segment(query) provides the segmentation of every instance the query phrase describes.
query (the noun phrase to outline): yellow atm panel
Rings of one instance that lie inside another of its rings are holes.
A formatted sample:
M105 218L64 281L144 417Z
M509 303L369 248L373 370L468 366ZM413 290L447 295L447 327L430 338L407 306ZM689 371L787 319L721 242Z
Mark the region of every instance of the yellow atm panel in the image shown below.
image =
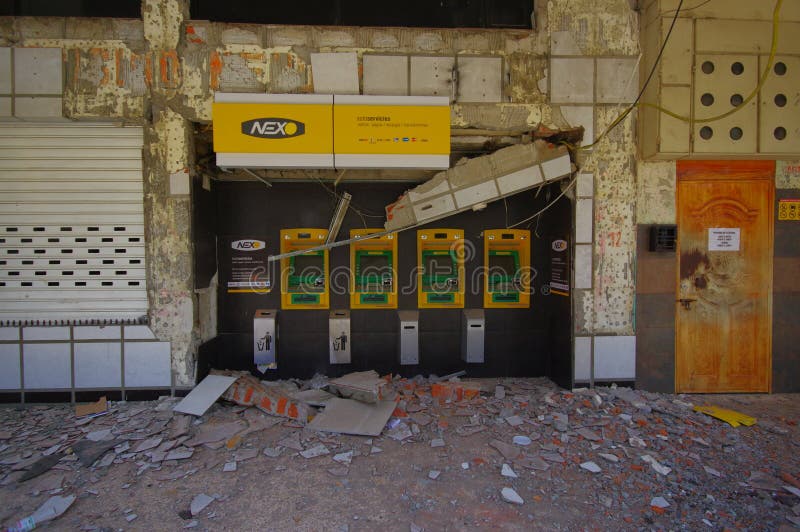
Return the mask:
M350 301L352 309L376 309L380 308L397 309L397 234L391 234L360 241L356 240L350 246ZM383 232L383 228L378 229L355 229L350 231L350 239L360 239L371 234Z
M329 261L328 250L319 250L280 259L281 273L281 296L282 308L286 310L299 309L329 309ZM280 230L280 250L282 254L300 250L324 244L328 233L328 229L319 229L300 228Z
M530 301L531 271L530 266L530 230L499 229L484 231L484 308L530 308Z
M464 308L465 279L464 258L464 231L459 229L430 229L417 231L418 265L417 283L418 289L418 308Z

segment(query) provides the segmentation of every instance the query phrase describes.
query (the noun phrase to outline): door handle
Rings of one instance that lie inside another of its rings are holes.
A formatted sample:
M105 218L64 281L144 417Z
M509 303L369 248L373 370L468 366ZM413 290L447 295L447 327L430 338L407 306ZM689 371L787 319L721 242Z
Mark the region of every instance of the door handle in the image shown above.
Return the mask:
M681 303L684 309L689 310L691 309L691 304L692 302L696 302L697 300L693 298L681 298L676 301Z

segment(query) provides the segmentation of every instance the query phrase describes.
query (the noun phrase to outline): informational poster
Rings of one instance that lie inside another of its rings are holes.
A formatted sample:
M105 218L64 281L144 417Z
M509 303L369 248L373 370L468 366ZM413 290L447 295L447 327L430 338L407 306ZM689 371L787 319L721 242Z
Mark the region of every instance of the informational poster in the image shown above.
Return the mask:
M708 251L740 251L740 228L708 228Z
M226 237L222 247L223 253L221 258L223 265L225 287L228 293L262 293L271 291L272 286L268 266L268 253L266 249L266 242L262 237Z
M551 241L550 264L550 293L555 295L568 296L570 284L570 274L568 244L566 240L562 239L555 239Z

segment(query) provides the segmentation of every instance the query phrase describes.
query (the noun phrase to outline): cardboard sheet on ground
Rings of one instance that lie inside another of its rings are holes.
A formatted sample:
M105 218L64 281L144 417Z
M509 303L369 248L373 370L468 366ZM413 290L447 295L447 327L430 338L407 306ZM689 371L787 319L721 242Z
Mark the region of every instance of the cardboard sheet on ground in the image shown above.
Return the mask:
M209 375L198 384L183 400L174 407L174 411L197 416L202 416L208 409L238 378L233 376L213 375Z
M320 413L309 423L309 427L320 431L369 436L379 436L396 406L395 401L380 401L370 404L363 403L355 400L337 398L333 398L328 401L324 411Z

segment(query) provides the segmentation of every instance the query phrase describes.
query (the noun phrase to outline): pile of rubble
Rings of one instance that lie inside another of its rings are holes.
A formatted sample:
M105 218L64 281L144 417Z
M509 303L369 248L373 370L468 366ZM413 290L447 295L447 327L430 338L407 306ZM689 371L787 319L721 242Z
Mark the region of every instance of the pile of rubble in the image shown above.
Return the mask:
M796 459L775 460L776 448L793 457L795 425L761 421L752 426L735 428L694 409L687 397L656 394L615 387L564 391L545 379L463 380L457 376L408 379L362 372L331 380L318 376L308 381L263 382L248 375L220 372L209 377L217 388L204 395L202 382L186 399L163 397L151 403L104 403L88 415L76 417L66 405L0 409L0 498L6 502L0 510L0 521L23 530L68 513L71 506L90 505L100 494L92 487L121 463L131 466L123 490L145 477L159 483L175 482L207 469L232 474L245 462L274 460L276 472L287 467L282 460L315 461L334 478L346 478L357 461L379 459L386 448L400 454L417 445L428 448L445 462L471 453L473 457L432 470L411 463L412 471L431 482L463 478L480 479L486 487L480 495L482 501L518 509L532 519L532 506L547 501L552 512L579 487L588 510L570 525L616 523L626 527L672 526L680 522L684 528L776 528L789 524L800 525L800 465ZM180 512L186 527L200 526L202 520L221 517L227 495L198 492ZM139 518L132 508L119 508L120 518L132 523ZM217 453L219 459L196 461L197 453Z

